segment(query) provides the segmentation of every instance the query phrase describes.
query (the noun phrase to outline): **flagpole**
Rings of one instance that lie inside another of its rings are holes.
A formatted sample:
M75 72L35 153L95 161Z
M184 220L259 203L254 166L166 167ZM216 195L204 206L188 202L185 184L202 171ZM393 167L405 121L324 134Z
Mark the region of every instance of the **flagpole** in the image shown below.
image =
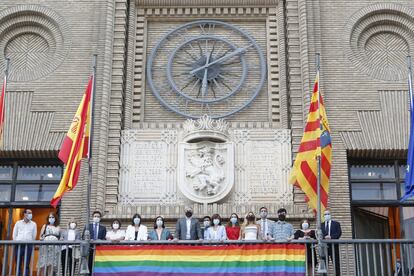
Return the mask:
M321 219L321 155L318 151L317 158L317 230L318 252L321 259L324 255L324 245L322 242L323 236L322 238ZM316 63L317 85L317 99L318 115L319 127L321 131L322 129L320 110L320 81L319 77L320 67L320 53L316 53ZM318 273L326 273L326 265L322 259L318 268ZM318 147L321 151L320 137L319 138L319 143Z
M411 56L407 56L407 63L409 74L408 82L409 86L409 90L410 108L410 112L414 112L413 111L414 106L413 95L412 86L413 88L412 79L412 65Z
M414 129L414 113L413 115L414 109L413 89L412 76L412 65L411 56L407 56L407 64L409 76L408 77L408 88L410 104L410 108L409 112L410 116L410 130L408 147L407 160L407 166L405 178L405 194L401 197L400 202L403 202L410 198L414 196L413 170L414 168L413 164L414 162L414 139L413 135Z
M90 204L91 191L92 181L92 143L94 131L93 125L94 119L94 104L95 100L96 78L97 56L97 54L93 54L93 71L92 78L93 78L92 82L91 97L90 122L89 127L90 127L89 131L88 150L88 176L87 199L87 207L86 205L87 210L86 214L87 230L89 231Z
M84 238L86 242L83 246L82 258L80 268L80 274L88 275L90 273L88 265L88 259L90 251L90 243L91 239L89 225L90 227L90 202L92 182L92 145L94 129L93 127L94 121L94 104L95 100L96 78L97 58L97 54L94 54L92 64L92 86L91 90L90 113L89 135L88 146L88 152L87 156L88 164L88 178L87 189L86 202L85 225L85 229Z
M4 90L3 100L2 104L1 109L2 114L0 114L3 118L4 121L5 108L6 106L5 100L5 96L7 88L7 83L8 79L10 62L10 58L6 58L5 60L4 79L2 85L2 86ZM4 124L1 127L3 128L2 133L0 139L1 143L0 144L0 150L3 150L4 148L4 133L5 121L1 122L0 123Z
M3 137L0 137L1 141L2 139L2 144L0 145L0 149L3 150L4 148L4 141L5 141L4 137L5 123L5 119L4 117L6 104L5 101L5 96L7 89L7 84L9 72L10 62L10 58L6 58L5 61L4 80L3 84L4 94L3 101L3 105L1 109L3 114L0 115L3 116L3 134L2 132ZM8 212L9 212L9 216L7 226L6 239L8 240L10 239L12 219L13 206L10 206ZM7 260L8 258L9 251L6 244L5 249L5 253L4 260ZM6 271L7 265L3 265L2 271L2 275L6 275Z

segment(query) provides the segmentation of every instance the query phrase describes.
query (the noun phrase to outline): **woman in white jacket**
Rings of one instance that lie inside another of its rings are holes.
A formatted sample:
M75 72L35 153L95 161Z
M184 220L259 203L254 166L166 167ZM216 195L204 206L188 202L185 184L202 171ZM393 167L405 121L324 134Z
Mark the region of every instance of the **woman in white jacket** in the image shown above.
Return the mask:
M125 236L125 240L136 240L140 241L147 240L148 238L148 234L147 227L141 224L141 217L139 214L135 214L132 218L132 224L128 226L126 232Z
M222 241L227 240L227 237L225 228L222 224L221 226L221 218L219 214L214 214L212 217L212 224L207 230L206 240L218 241Z

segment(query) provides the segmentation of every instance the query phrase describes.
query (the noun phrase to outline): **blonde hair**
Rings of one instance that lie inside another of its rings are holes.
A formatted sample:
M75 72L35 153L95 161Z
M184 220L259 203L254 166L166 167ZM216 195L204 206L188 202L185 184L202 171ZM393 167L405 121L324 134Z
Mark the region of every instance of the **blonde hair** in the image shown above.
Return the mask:
M256 217L253 211L248 212L244 217L244 220L242 225L241 226L241 233L242 235L240 237L243 235L244 235L245 229L249 224L248 220L247 218L249 214L252 214L255 218L252 224L251 222L250 225L257 225L256 221Z

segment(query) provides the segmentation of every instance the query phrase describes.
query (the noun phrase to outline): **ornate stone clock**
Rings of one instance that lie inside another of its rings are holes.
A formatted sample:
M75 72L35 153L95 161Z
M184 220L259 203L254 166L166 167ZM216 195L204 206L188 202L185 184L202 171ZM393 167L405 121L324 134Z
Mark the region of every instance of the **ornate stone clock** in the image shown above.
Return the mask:
M152 50L149 56L147 66L147 78L150 88L157 99L167 108L179 114L189 118L198 118L205 114L213 118L220 118L229 116L249 106L262 89L266 76L266 65L264 56L259 46L250 34L236 26L225 22L210 20L201 20L184 24L165 34Z

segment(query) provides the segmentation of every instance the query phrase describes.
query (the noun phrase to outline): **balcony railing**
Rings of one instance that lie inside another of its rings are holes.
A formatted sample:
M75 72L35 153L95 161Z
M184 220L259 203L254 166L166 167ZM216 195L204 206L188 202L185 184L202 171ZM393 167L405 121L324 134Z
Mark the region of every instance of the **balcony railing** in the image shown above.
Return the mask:
M325 275L374 276L380 275L391 276L397 276L414 275L414 240L367 240L357 239L353 240L324 240L322 257L317 252L317 242L313 240L291 240L289 244L304 244L307 250L306 255L305 275L323 275L320 271L326 268ZM0 262L2 276L17 275L82 275L81 271L87 267L87 261L81 266L82 255L88 258L93 250L89 250L87 241L35 241L29 242L7 241L2 240L0 244ZM115 242L105 241L90 241L90 247L101 246L138 245L142 246L155 244L160 245L220 245L267 244L274 243L283 244L287 242L261 241L228 241L218 242L196 241L128 241Z

